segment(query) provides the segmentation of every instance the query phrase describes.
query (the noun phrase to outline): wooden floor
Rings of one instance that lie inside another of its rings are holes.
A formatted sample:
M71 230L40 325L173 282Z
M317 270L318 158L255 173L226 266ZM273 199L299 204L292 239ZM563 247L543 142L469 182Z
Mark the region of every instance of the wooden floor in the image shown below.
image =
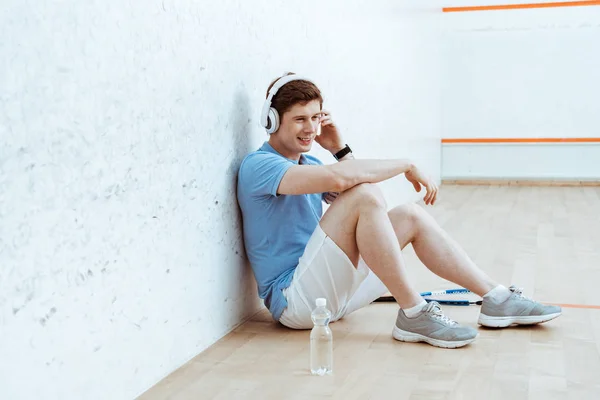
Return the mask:
M460 349L440 349L428 345L397 342L390 337L398 306L388 303L375 303L331 325L334 336L334 375L330 377L311 377L308 372L309 331L293 331L274 323L266 313L260 313L145 393L140 399L312 399L319 398L350 399L545 399L599 400L600 395L600 292L596 288L600 283L600 187L443 186L437 205L426 209L461 243L479 266L505 285L515 284L525 289L525 294L544 302L566 304L562 317L545 324L529 328L487 329L479 327L480 336L475 343ZM410 247L405 252L409 273L422 291L456 286L430 273L417 259ZM462 323L476 326L479 307L444 307L448 315Z

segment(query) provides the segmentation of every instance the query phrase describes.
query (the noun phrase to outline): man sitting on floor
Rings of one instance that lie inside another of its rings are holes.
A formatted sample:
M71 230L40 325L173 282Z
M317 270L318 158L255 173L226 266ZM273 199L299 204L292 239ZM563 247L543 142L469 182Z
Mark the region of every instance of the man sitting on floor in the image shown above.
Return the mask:
M316 298L324 297L335 321L368 304L389 291L400 305L393 333L395 339L408 342L424 341L435 346L457 348L473 342L479 334L475 328L461 325L445 316L437 302L426 303L407 278L401 250L410 243L425 266L440 277L466 288L483 297L478 323L485 326L504 327L514 324L534 324L548 321L561 315L561 307L544 305L523 296L520 290L500 285L478 268L453 239L419 205L407 204L388 209L383 195L376 183L403 174L419 193L425 187L424 204L435 205L438 192L436 184L408 159L374 160L355 160L327 110L322 109L323 99L317 86L308 79L288 74L273 81L269 87L260 120L270 137L260 148L245 157L238 173L238 200L242 211L245 246L258 286L259 293L275 320L292 329L311 329L311 314ZM311 149L314 140L339 161L326 166L317 158L307 154ZM332 204L323 215L323 201Z

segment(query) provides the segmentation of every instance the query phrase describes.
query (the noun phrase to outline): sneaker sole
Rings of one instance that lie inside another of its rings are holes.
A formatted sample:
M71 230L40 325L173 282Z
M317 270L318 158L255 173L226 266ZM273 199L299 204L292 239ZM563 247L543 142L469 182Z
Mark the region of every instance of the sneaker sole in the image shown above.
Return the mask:
M433 346L444 348L455 348L462 347L471 343L476 340L479 335L477 334L474 338L461 341L445 341L443 340L430 338L422 335L410 332L404 331L395 326L393 330L393 338L399 341L406 342L425 342Z
M505 317L501 317L489 316L484 314L480 314L478 321L479 324L488 327L507 327L514 324L523 325L530 325L542 323L547 322L556 318L561 315L561 312L551 314L535 316L525 316Z

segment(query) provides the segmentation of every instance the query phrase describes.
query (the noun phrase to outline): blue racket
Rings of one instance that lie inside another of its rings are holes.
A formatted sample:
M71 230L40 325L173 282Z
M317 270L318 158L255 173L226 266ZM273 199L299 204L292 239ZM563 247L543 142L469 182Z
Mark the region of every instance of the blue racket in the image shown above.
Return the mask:
M467 289L461 288L455 288L457 289L438 290L440 291L421 292L420 295L428 302L435 301L442 305L466 306L475 305L482 305L482 298L476 294ZM394 296L386 295L378 298L374 302L395 302Z

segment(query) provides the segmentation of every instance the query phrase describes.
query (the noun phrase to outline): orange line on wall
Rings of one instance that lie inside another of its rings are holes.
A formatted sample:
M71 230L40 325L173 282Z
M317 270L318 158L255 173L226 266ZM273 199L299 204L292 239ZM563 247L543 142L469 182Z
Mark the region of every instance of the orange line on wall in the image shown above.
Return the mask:
M440 140L443 144L462 143L534 143L600 143L600 138L445 138Z
M553 2L539 3L510 4L504 5L471 6L457 7L444 7L442 12L458 12L481 11L501 10L522 9L549 8L583 6L589 6L600 5L600 0L585 0L583 1Z

